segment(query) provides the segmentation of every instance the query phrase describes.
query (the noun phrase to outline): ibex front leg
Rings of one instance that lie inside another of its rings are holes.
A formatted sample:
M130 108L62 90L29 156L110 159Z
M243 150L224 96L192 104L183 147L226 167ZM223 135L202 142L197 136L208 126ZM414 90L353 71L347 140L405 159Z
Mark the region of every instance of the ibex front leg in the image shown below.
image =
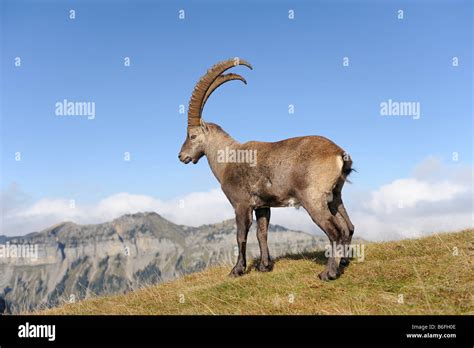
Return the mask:
M271 271L273 267L273 263L270 258L267 240L268 229L270 218L270 208L261 208L255 210L257 222L257 238L259 243L260 251L260 261L257 267L257 270L263 272L267 272Z
M248 232L250 227L252 223L252 209L248 207L237 206L235 209L236 216L237 234L237 240L239 252L238 258L236 264L229 275L235 277L243 275L245 271L246 267L246 245Z

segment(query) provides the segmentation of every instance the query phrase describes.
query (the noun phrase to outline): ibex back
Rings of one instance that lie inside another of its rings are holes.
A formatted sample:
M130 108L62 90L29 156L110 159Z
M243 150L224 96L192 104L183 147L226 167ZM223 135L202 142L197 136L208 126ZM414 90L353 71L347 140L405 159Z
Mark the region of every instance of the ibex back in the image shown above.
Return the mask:
M307 136L293 138L271 143L253 141L241 144L232 138L219 125L203 122L201 115L205 103L214 90L227 81L240 80L246 83L245 79L238 74L222 74L230 68L241 64L253 69L248 62L235 58L215 64L199 81L195 87L189 104L187 136L179 154L179 159L184 163L197 163L202 156L206 156L212 171L221 185L223 191L235 210L239 253L237 262L229 275L239 276L244 274L246 267L246 242L254 211L257 219L257 237L260 247L261 257L257 269L261 271L271 271L273 267L267 244L267 233L270 217L270 207L303 206L313 220L327 235L333 248L350 245L354 229L342 201L341 191L348 175L350 174L352 161L345 151L328 139L318 136ZM334 249L327 262L326 269L319 274L320 280L335 280L349 262L348 257L338 258Z

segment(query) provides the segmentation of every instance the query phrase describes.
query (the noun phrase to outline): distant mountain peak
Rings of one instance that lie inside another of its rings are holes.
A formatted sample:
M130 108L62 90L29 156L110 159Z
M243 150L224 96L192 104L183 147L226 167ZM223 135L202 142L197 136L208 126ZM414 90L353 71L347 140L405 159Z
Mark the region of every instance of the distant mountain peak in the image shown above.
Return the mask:
M73 222L62 222L25 236L0 238L1 242L14 241L20 243L37 244L39 248L37 260L25 267L23 260L16 258L0 258L0 298L6 300L11 311L16 312L26 309L30 310L41 304L57 305L73 294L80 299L86 298L91 294L113 294L126 292L145 284L156 283L178 277L184 274L195 272L217 263L233 264L235 260L235 237L237 228L234 219L195 227L175 224L155 212L140 212L121 216L111 221L97 224L80 225ZM275 257L289 253L298 253L323 247L326 241L306 233L292 230L276 225L269 225L269 244L271 255ZM253 223L247 246L247 254L249 259L260 254L255 230L257 224ZM12 288L13 290L2 295L1 289ZM35 291L24 291L25 287Z
M164 219L162 216L155 212L151 211L146 211L148 212L144 212L128 213L123 215L113 220L115 220L123 218L135 218L154 217L158 217Z

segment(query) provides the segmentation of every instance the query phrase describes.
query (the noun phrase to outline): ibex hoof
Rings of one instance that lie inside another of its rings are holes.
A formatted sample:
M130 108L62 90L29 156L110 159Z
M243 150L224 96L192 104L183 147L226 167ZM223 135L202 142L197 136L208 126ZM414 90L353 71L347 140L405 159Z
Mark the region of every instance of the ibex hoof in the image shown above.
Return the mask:
M264 272L269 272L273 270L273 263L271 262L266 265L265 265L261 262L259 262L256 268L257 271Z
M346 257L342 258L341 257L340 264L341 266L346 267L350 264L350 259Z
M231 277L238 277L242 276L245 272L245 267L239 266L235 266L232 270L229 275Z
M335 271L329 270L325 270L318 275L319 279L323 280L324 281L328 281L337 279L340 275L339 271L333 272Z

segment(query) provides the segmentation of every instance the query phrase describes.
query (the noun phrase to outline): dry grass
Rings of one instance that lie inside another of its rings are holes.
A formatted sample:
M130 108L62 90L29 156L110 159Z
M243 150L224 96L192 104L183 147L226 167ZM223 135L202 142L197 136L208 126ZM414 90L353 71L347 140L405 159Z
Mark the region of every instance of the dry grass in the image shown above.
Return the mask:
M323 269L324 257L322 252L279 258L272 273L260 273L254 270L239 279L228 278L229 267L216 267L163 284L147 287L135 292L123 295L94 298L35 313L35 314L76 315L108 314L143 315L168 314L455 314L474 314L473 305L474 282L472 259L474 251L474 229L455 233L443 233L425 238L384 243L374 243L365 245L365 262L353 261L341 278L331 282L322 282L315 276Z

